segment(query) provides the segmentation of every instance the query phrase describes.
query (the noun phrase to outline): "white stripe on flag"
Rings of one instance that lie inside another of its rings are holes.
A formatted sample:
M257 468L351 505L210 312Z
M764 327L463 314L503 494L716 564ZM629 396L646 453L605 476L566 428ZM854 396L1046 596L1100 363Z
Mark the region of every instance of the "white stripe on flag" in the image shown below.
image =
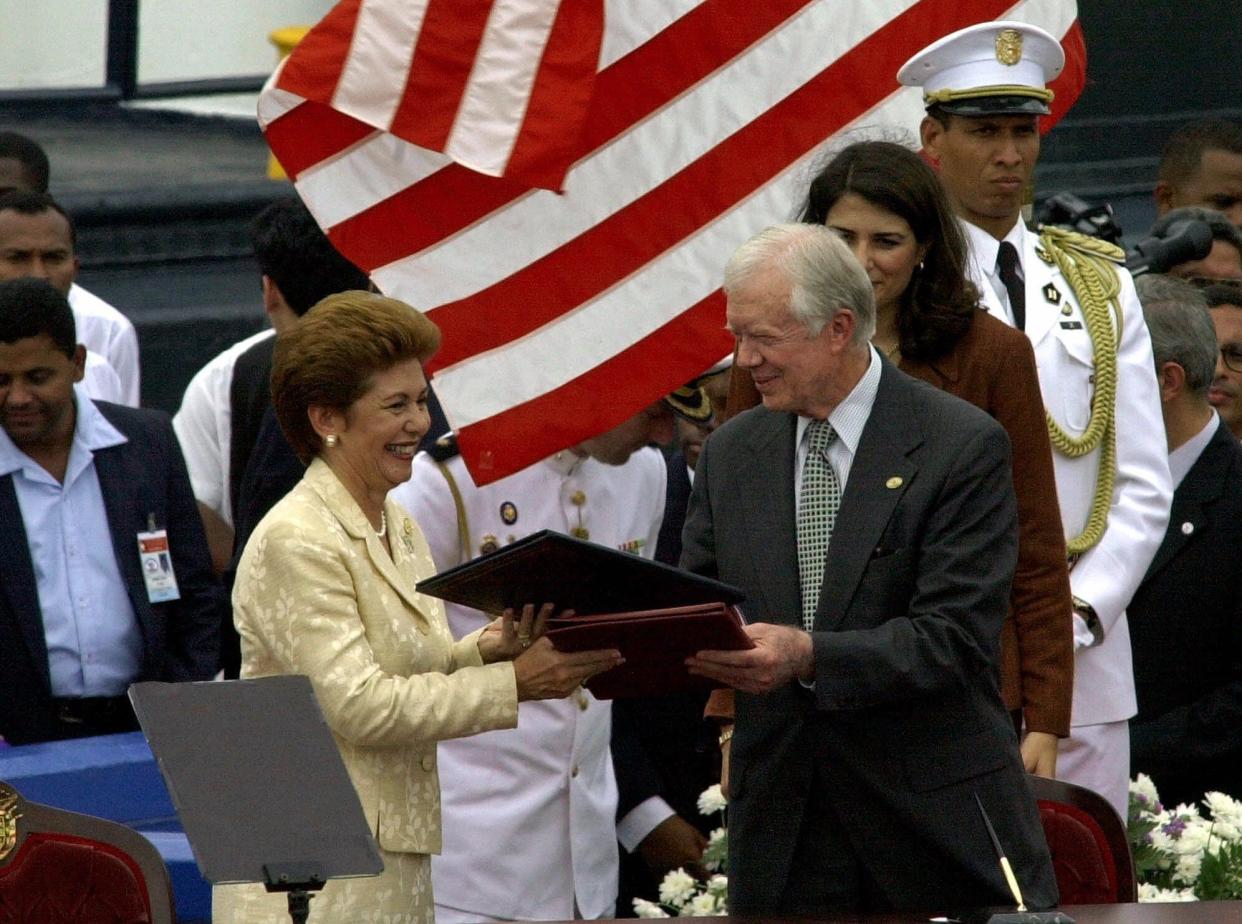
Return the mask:
M261 127L265 127L271 122L305 102L303 97L277 88L276 84L283 69L287 56L279 64L267 81L257 100L256 114Z
M1026 0L1014 6L1005 17L1041 27L1060 39L1064 37L1077 18L1076 3L1067 3L1063 0Z
M492 7L479 49L445 148L446 153L462 164L485 174L502 176L523 123L535 79L559 6L559 0L497 0Z
M605 0L605 27L599 66L601 71L642 45L671 24L707 0Z
M333 97L332 108L381 129L389 128L402 99L416 43L428 5L428 0L404 0L400 4L381 0L363 0L358 13L351 44Z
M902 10L888 5L881 11L869 3L845 16L835 4L817 3L808 7L708 78L573 168L567 176L563 196L542 189L521 197L477 224L418 253L374 270L373 277L382 290L413 304L435 306L459 300L500 281L560 247L606 219L706 153L813 78ZM822 35L823 42L807 42L807 35ZM490 255L487 261L478 260L480 252Z
M379 202L426 178L451 162L447 156L410 143L388 133L377 133L303 171L295 184L299 194L308 204L321 227L332 227L356 213L359 201Z

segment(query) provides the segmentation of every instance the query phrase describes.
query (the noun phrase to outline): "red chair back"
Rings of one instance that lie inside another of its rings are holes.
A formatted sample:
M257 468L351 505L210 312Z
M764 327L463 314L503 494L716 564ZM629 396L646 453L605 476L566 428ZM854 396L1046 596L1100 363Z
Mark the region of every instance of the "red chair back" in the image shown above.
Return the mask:
M7 785L0 782L0 924L172 924L175 916L169 876L156 848L140 834L118 823L28 802Z
M1137 883L1124 823L1108 801L1094 791L1061 781L1030 777L1049 848L1063 905L1124 903L1137 901Z

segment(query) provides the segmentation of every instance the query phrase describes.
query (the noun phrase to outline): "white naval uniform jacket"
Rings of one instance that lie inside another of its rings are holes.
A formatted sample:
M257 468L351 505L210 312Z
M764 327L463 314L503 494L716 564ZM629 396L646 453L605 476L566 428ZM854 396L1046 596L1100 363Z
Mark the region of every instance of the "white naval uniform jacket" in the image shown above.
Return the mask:
M520 703L518 728L442 742L438 750L442 803L443 851L431 863L436 904L495 917L531 920L594 918L611 911L617 892L616 785L610 752L611 706L581 691L567 699ZM623 466L610 466L565 452L484 487L475 486L458 455L445 463L461 491L468 521L471 557L477 557L488 539L502 546L545 528L568 532L581 525L589 531L589 540L615 548L624 547L650 558L654 554L665 498L666 467L660 452L651 448L639 450ZM394 490L393 497L411 513L426 535L438 571L462 562L457 513L447 481L426 453L417 456L410 481ZM488 618L479 611L448 604L447 614L455 638L483 626Z
M1071 592L1094 607L1105 633L1102 643L1076 652L1071 725L1084 726L1126 720L1137 712L1126 608L1163 539L1172 498L1166 442L1150 339L1130 273L1119 267L1123 329L1119 346L1116 409L1117 470L1107 528L1100 542L1081 556L1070 572ZM1077 297L1058 267L1036 255L1037 236L1020 222L1008 238L1022 237L1019 251L1025 276L1026 334L1033 345L1045 407L1071 436L1081 436L1088 424L1094 391L1092 346ZM1055 481L1067 539L1082 533L1090 510L1099 466L1099 450L1074 460L1053 450ZM964 226L970 245L969 276L981 292L983 308L1012 326L1014 318L998 296L977 256L979 229Z

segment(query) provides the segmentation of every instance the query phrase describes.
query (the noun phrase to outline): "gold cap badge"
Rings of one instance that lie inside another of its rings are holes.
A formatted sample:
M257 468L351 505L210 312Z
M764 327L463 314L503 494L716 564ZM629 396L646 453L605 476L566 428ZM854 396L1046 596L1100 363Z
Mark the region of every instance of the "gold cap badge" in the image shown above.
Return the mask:
M1004 29L998 33L995 42L996 59L1002 64L1009 66L1018 64L1022 56L1023 36L1015 29Z

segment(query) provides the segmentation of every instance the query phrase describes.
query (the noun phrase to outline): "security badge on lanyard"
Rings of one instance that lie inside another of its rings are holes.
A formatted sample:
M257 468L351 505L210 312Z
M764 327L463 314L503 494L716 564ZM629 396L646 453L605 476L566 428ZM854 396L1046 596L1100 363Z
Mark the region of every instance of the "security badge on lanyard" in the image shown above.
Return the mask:
M137 537L143 576L149 601L155 603L174 601L180 599L179 590L171 561L167 529L156 529L154 514L148 514L148 531L138 533Z

